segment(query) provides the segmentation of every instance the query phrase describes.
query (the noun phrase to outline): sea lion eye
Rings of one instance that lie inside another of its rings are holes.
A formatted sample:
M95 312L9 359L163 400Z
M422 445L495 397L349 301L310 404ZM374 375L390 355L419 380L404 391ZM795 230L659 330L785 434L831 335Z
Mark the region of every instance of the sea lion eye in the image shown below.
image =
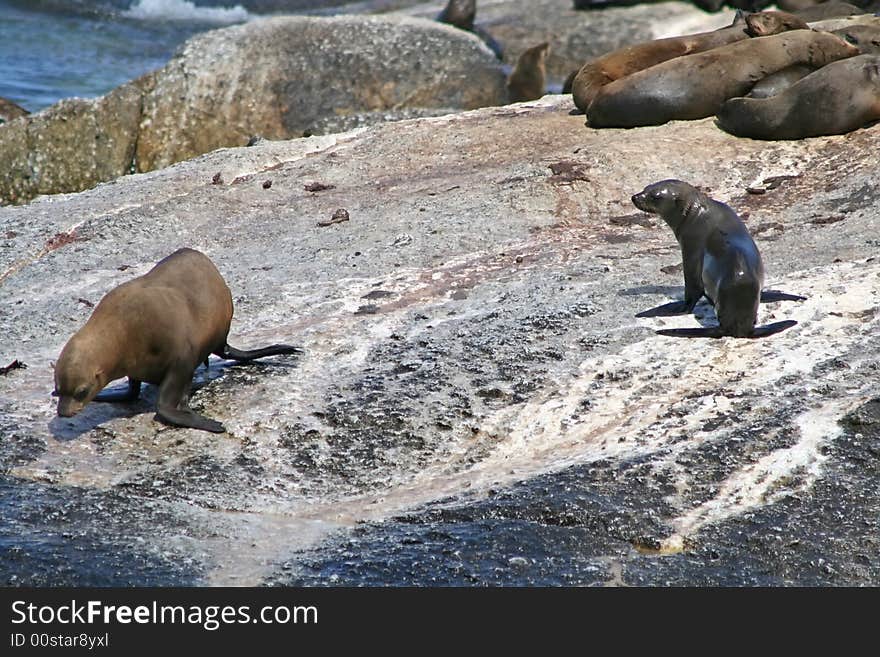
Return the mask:
M90 389L86 386L81 386L75 391L73 396L76 401L83 401L88 395Z
M58 397L59 395L59 391L58 393L57 389L51 392L51 396L54 397Z

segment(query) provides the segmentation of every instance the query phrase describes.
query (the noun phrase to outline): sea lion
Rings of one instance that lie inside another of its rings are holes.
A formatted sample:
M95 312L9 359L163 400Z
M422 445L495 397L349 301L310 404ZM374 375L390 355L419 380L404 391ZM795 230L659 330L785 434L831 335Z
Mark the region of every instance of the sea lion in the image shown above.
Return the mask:
M492 51L499 60L503 59L503 52L501 46L490 34L475 24L476 10L476 0L449 0L446 6L435 19L438 21L472 33L483 41L486 46Z
M473 31L476 13L476 0L449 0L446 6L437 17L437 21L452 25L460 29L467 31Z
M865 14L865 10L854 5L845 2L829 1L800 9L793 13L808 22L818 21L833 18Z
M880 24L875 25L857 25L832 31L833 33L859 48L860 54L880 54Z
M749 37L770 36L794 29L809 29L807 22L802 18L793 14L781 11L774 11L770 10L744 15L745 31Z
M758 37L718 47L708 51L667 61L604 86L587 109L587 124L592 128L615 127L625 128L649 125L659 125L671 120L688 120L704 118L716 114L724 100L747 94L756 81L794 64L807 64L817 69L831 62L858 54L857 48L833 34L800 29L773 36Z
M758 305L762 301L801 300L805 298L776 291L762 291L764 276L762 259L755 243L739 216L726 204L713 200L689 184L678 180L665 180L650 185L632 197L633 204L642 211L659 214L672 229L681 247L685 287L685 301L668 303L640 313L636 317L666 316L691 312L704 294L714 305L719 325L711 328L667 329L656 331L661 335L691 337L720 337L727 336L756 338L769 336L797 324L791 319L756 328Z
M173 253L159 262L146 274L120 285L106 294L96 307L87 323L67 342L55 366L55 388L53 395L58 397L57 414L68 418L78 413L91 401L131 401L138 397L142 382L157 384L159 388L156 419L171 425L217 432L226 431L221 423L199 415L187 407L191 380L196 367L212 354L227 359L246 361L267 356L301 352L299 348L282 344L249 351L237 350L226 342L234 309L231 294L220 273L208 257L195 250L184 248ZM98 394L110 381L128 376L128 392Z
M549 45L547 41L526 50L521 54L513 71L507 81L508 96L511 103L540 99L545 94L546 86L546 58L549 51Z
M725 131L736 136L767 140L787 140L826 135L843 134L862 127L868 123L880 119L880 55L861 55L829 64L810 74L780 93L768 98L733 98L724 103L718 113L717 123Z
M783 91L799 80L817 70L812 67L804 64L797 64L776 72L758 81L752 88L747 95L747 97L754 98L765 98L774 95Z
M10 100L0 97L0 125L4 124L22 116L26 116L30 113L27 110Z
M605 85L656 65L678 57L702 52L749 38L747 18L742 12L738 12L731 26L713 31L655 40L621 48L588 62L577 72L571 86L574 103L581 112L585 112L596 95ZM754 16L769 15L759 22L753 19L766 35L807 27L806 23L794 16L780 12L763 12Z

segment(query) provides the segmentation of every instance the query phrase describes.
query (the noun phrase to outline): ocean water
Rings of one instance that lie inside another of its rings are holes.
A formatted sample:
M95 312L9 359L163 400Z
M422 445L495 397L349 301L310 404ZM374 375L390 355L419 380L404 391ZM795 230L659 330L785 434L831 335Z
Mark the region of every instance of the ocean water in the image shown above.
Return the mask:
M282 13L327 13L336 11L355 12L392 8L413 2L348 2L342 0L5 0L0 0L0 96L12 100L33 113L67 97L94 97L106 93L118 85L164 65L183 42L195 33L250 20L262 15Z

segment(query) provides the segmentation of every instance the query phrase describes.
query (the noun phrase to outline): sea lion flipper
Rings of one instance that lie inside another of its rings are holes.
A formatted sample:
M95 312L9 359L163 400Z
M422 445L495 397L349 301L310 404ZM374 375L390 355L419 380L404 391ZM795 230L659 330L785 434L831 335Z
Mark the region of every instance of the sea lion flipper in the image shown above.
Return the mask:
M786 320L754 328L753 333L747 337L754 338L761 338L770 336L780 332L797 324L796 320Z
M154 418L168 425L203 430L216 433L223 433L227 430L221 423L202 416L189 409L158 409Z
M298 354L304 351L300 348L295 346L283 344L272 345L264 348L249 350L241 350L226 344L221 352L216 354L224 359L240 361L248 361L268 356L290 354Z
M102 402L129 402L137 400L139 398L141 387L141 382L130 378L129 377L127 390L124 392L105 390L94 397L93 401Z
M787 293L777 290L761 290L760 302L764 303L780 301L801 301L806 300L806 297Z
M202 416L186 407L189 395L192 376L195 366L189 364L177 363L171 367L160 385L155 419L170 425L204 430L216 433L222 433L226 430L221 423Z
M677 301L664 304L648 310L639 313L634 316L638 318L664 316L671 316L685 314L689 313L694 308L684 301Z

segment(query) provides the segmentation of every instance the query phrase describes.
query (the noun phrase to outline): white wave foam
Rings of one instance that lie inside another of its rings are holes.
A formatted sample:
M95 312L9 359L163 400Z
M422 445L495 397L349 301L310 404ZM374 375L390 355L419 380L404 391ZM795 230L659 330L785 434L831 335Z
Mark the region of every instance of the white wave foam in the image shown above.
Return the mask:
M127 17L139 20L162 21L193 21L209 23L226 24L245 22L254 17L245 8L238 4L233 7L207 7L197 6L189 0L139 0L122 14Z

